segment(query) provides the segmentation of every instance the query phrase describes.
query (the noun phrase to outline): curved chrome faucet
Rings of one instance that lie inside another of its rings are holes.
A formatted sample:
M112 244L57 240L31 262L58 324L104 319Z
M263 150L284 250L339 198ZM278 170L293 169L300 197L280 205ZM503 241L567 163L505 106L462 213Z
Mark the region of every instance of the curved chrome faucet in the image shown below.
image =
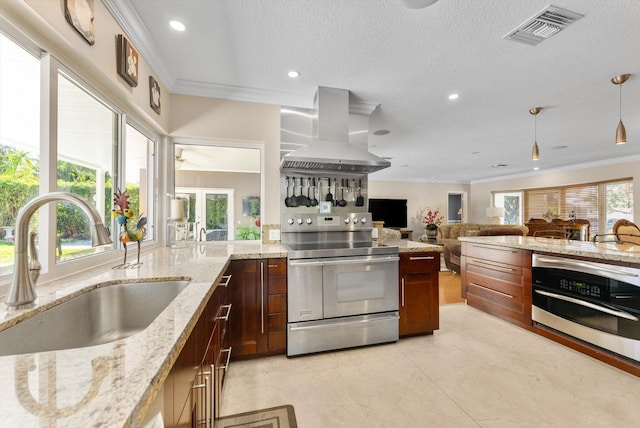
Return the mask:
M202 237L203 231L205 235L205 237L204 241L206 241L206 234L207 232L205 228L203 227L202 227L199 232L199 239L197 240L202 241L203 241Z
M35 285L41 267L38 261L34 243L35 239L35 232L29 233L29 222L34 213L43 205L50 202L64 201L73 203L82 208L91 220L92 247L104 245L112 242L109 230L104 226L100 214L92 204L84 198L69 192L53 192L34 198L21 208L17 216L15 232L15 254L13 275L6 301L7 306L14 307L32 303L36 298ZM29 249L31 257L30 262L28 255Z

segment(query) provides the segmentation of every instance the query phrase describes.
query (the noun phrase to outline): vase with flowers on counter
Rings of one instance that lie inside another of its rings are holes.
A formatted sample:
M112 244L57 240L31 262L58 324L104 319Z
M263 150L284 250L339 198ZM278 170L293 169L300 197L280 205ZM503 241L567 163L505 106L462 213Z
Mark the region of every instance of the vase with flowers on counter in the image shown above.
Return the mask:
M422 222L425 226L425 233L427 240L431 241L435 241L437 237L438 228L441 224L444 219L444 216L440 214L440 208L432 210L433 209L425 209L425 210L422 216Z

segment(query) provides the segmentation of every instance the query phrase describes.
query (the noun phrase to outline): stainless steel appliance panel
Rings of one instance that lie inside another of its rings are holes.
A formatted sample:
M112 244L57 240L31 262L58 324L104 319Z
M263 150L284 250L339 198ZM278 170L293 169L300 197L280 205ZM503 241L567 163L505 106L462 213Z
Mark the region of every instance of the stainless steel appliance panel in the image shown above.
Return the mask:
M398 310L398 256L370 256L368 257L347 257L335 259L328 259L324 262L323 279L324 317L328 318Z
M532 318L535 322L636 361L640 361L640 288L638 284L640 280L640 269L626 266L620 266L563 257L534 254L532 262Z
M398 312L385 313L348 317L288 324L287 333L287 355L291 356L361 346L397 341L399 336L399 317Z
M288 322L296 322L323 319L323 263L318 261L304 260L290 260L288 266Z

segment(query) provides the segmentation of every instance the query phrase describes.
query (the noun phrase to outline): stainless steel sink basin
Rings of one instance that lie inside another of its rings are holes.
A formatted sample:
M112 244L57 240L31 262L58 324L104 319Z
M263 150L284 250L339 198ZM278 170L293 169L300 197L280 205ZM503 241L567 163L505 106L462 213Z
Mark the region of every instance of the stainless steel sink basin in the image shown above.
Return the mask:
M21 322L0 332L0 356L68 349L86 347L110 342L130 336L143 330L167 307L188 284L187 280L165 281L116 284L94 289L73 298Z

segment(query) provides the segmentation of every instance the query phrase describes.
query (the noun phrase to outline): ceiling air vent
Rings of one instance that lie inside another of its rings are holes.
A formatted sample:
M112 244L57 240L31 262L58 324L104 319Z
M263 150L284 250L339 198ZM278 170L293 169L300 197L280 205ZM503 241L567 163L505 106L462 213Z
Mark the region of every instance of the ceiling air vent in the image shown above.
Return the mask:
M550 5L504 36L503 39L510 40L533 46L554 35L576 21L582 18L583 15L561 8Z

